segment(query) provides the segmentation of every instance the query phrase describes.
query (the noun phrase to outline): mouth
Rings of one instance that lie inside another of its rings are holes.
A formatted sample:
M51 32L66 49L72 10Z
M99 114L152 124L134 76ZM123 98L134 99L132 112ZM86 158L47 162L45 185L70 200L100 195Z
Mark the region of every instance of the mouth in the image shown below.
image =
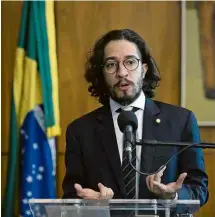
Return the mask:
M119 89L123 91L127 90L131 85L129 84L122 84L118 86Z
M123 91L128 90L132 85L132 83L130 82L119 82L115 85L119 90Z

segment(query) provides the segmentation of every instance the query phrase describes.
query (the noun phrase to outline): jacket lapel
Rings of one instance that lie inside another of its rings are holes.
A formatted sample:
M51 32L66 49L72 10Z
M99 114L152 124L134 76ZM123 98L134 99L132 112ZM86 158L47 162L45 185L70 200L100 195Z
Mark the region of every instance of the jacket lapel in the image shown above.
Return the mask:
M160 110L155 103L151 99L147 98L146 97L146 101L143 119L143 124L142 139L157 139L157 134L159 126L158 125L156 121L159 117ZM142 169L147 172L148 172L151 170L153 161L153 157L156 151L156 146L151 146L147 145L146 147L143 143L141 157L141 169Z
M112 170L119 188L122 195L125 195L125 189L122 171L121 170L121 165L119 153L117 143L112 116L111 112L109 107L104 107L102 108L104 109L99 111L97 116L98 126L97 131L98 129L98 134L97 134L100 139L102 147L108 159L108 161Z
M156 123L156 119L159 118L160 110L157 106L151 99L147 98L146 99L146 100L143 118L143 124L142 139L156 139L157 137L158 126ZM151 146L142 144L141 159L141 164L140 169L142 172L146 172L148 173L152 171L153 169L153 156L155 155L156 151L156 146ZM142 198L149 199L154 197L154 196L148 189L146 185L146 176L142 175L140 176L139 185L139 198L144 199Z

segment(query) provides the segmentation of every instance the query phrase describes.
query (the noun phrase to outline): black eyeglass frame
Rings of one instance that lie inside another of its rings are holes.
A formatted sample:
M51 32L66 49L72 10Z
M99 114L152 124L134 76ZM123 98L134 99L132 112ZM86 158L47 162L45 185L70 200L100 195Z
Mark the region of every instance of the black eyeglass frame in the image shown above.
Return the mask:
M139 67L139 63L141 59L140 59L136 57L128 57L130 58L125 58L127 59L123 60L123 63L122 61L123 65L126 69L126 70L130 71L134 71L135 70ZM136 68L131 70L126 68L125 64L125 60L126 61L130 59L134 59L137 60L138 63ZM113 60L117 63L117 67L116 71L115 71L111 73L109 73L106 69L105 72L107 72L109 74L113 74L117 72L119 69L119 63L121 62ZM100 66L102 67L103 69L104 67L106 62Z

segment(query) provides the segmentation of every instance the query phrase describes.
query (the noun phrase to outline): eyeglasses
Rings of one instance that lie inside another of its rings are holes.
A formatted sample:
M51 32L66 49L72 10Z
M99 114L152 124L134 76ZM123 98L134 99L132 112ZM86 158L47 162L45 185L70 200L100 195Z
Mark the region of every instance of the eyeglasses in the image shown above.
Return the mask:
M113 60L107 60L102 66L105 71L109 74L112 74L118 71L119 67L119 61ZM137 69L138 68L140 59L139 59L135 57L132 57L125 59L123 62L124 67L128 70L131 71L133 71Z

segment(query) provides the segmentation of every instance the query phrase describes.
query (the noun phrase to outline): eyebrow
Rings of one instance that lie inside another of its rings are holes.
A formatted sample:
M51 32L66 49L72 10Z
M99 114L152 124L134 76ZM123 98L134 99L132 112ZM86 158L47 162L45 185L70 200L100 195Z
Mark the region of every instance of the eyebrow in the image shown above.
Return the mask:
M113 56L105 58L104 62L105 62L109 60L117 60L117 58ZM134 55L127 55L123 58L125 59L132 58L140 58Z

